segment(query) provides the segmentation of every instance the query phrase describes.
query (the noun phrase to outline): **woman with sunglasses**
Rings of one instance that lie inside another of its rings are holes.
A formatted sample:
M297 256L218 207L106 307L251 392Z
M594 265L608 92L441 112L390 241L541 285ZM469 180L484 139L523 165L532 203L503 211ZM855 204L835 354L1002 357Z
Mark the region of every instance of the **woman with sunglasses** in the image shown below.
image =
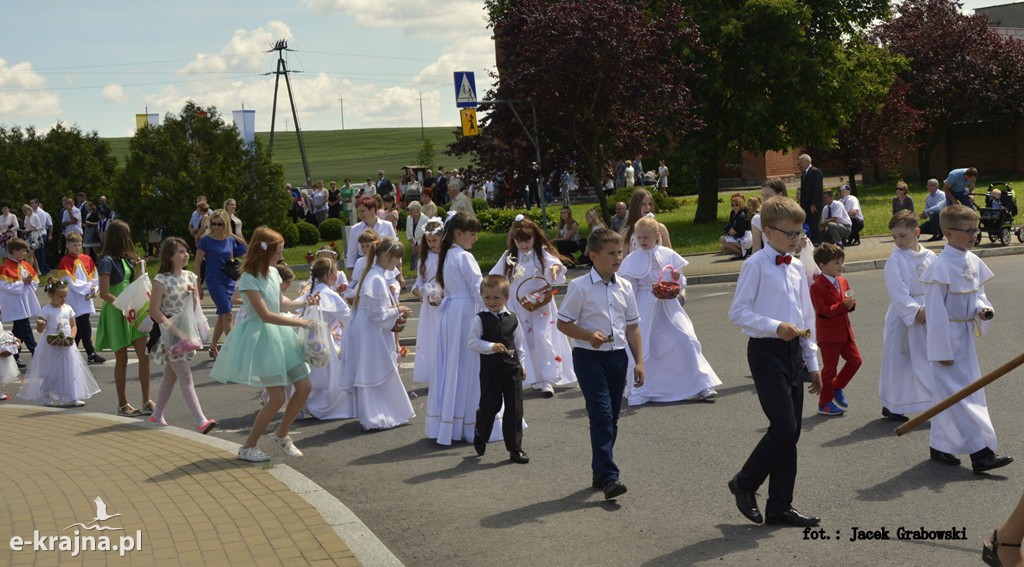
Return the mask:
M216 359L218 352L218 343L222 334L227 335L232 329L232 309L231 298L234 291L235 281L226 275L222 269L224 265L244 255L247 249L244 240L230 231L230 217L224 209L218 209L209 218L210 233L200 239L196 253L195 262L197 269L205 259L206 263L204 278L207 289L216 306L217 319L212 333L209 351L211 358ZM200 286L200 298L204 294Z

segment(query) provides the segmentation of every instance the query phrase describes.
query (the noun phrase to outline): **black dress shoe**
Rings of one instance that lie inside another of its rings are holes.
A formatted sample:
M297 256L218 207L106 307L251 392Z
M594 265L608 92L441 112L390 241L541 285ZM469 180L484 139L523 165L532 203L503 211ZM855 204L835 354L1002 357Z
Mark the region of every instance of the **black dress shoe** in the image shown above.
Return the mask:
M927 242L931 242L943 240L943 236L941 234L937 234L928 239Z
M23 370L28 367L27 366L27 365L23 363L18 359L16 359L16 365L19 370Z
M980 473L999 468L1013 463L1013 457L997 455L990 449L986 448L971 455L972 463L972 469L974 473Z
M767 512L765 520L768 525L781 525L797 527L813 527L819 525L821 518L814 516L807 516L803 515L793 508L781 513L777 513Z
M486 444L483 440L479 435L475 435L473 444L476 452L478 456L483 456L486 451Z
M960 459L951 454L940 451L930 447L930 457L931 459L946 465L960 465L961 463Z
M510 452L510 461L520 464L526 464L530 462L528 455L524 451L521 450L513 452Z
M909 421L909 418L905 415L892 412L887 408L883 407L882 410L882 415L887 418L894 421L900 422L904 422Z
M600 482L597 478L593 478L592 481L592 488L596 490L602 490L604 485L604 484Z
M626 493L627 489L625 485L615 478L614 480L607 481L602 488L606 500L614 499Z
M752 492L743 491L739 488L735 477L728 482L728 487L731 493L735 496L736 506L743 516L754 523L759 524L763 523L764 519L758 507L756 499L756 494Z

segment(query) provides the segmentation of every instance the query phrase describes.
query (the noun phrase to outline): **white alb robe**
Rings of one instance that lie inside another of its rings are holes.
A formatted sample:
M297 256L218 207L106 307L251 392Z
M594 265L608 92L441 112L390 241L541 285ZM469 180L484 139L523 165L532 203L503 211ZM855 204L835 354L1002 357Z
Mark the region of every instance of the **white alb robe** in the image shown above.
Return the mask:
M926 326L916 321L919 309L924 306L925 287L920 281L921 276L937 256L930 250L919 245L919 250L902 250L895 247L885 265L884 274L890 304L886 313L883 331L883 348L879 384L879 395L882 406L897 414L915 413L924 411L932 406L932 369L927 357Z
M981 376L975 343L975 330L986 332L989 321L981 321L978 316L978 310L992 307L985 294L984 284L994 276L990 269L974 254L947 245L921 276L921 281L925 286L925 296L928 360L931 364L933 376L932 402L937 403L958 391ZM983 388L931 419L931 447L950 454L970 454L985 448L996 450L996 436L988 411ZM939 361L954 361L950 366L941 365Z

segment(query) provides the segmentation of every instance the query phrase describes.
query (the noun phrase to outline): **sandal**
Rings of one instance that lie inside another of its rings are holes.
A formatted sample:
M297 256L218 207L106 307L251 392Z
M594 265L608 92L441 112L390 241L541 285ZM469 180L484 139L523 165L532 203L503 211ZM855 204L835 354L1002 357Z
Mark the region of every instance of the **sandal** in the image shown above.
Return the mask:
M151 415L155 412L156 406L155 402L152 400L147 400L143 405L142 409L140 410L142 415Z
M1000 543L998 540L998 530L994 530L991 543L983 543L982 558L985 563L993 567L1002 567L1003 565L998 556L998 550L1000 546L1015 548L1021 548L1021 543L1016 544Z
M128 403L118 406L117 415L128 417L140 417L144 414L141 411L135 408Z
M209 355L211 359L215 361L216 360L219 353L219 350L216 345L211 345L209 348Z

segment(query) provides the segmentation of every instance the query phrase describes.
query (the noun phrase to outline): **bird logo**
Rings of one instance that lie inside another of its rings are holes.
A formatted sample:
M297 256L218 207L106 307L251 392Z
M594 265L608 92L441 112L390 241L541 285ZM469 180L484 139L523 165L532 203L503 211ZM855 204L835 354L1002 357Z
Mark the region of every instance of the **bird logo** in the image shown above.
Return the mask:
M103 522L115 517L121 516L121 513L111 514L107 514L107 506L101 497L97 496L94 501L96 508L96 515L93 520L85 524L79 522L70 525L62 530L63 531L75 526L80 526L84 529L91 530L123 530L123 528L103 526L96 523Z

